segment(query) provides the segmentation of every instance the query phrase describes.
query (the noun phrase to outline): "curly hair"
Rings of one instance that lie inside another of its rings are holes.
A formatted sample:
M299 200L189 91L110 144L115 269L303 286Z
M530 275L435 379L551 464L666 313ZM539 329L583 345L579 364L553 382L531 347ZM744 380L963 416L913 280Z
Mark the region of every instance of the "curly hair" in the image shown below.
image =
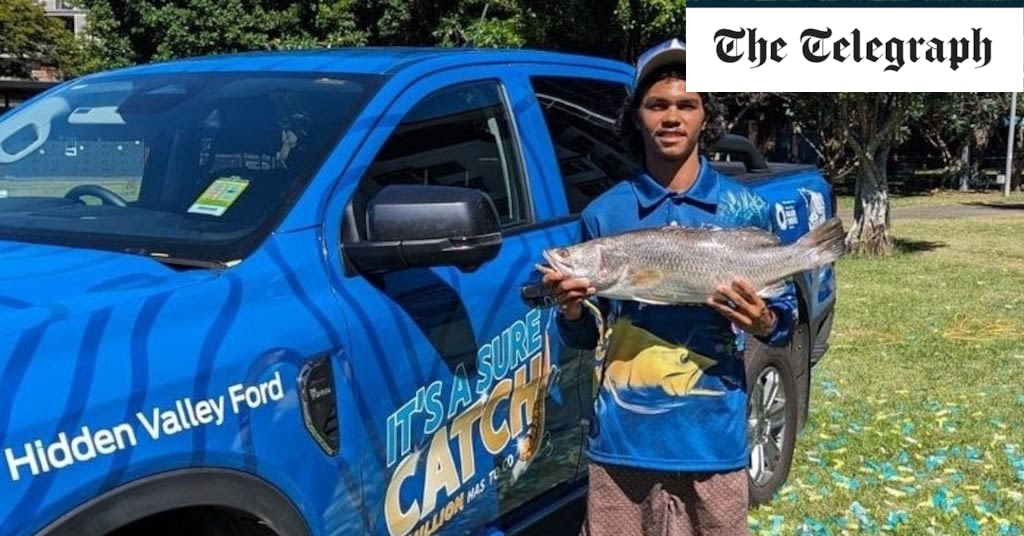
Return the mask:
M626 99L618 118L618 127L624 142L632 157L642 163L645 159L645 151L643 139L637 124L636 120L640 105L647 92L656 82L670 78L682 80L686 80L685 65L669 65L656 70L640 81L636 88ZM705 120L698 142L698 151L704 153L708 147L720 139L725 130L725 125L722 105L710 93L698 93L701 97Z

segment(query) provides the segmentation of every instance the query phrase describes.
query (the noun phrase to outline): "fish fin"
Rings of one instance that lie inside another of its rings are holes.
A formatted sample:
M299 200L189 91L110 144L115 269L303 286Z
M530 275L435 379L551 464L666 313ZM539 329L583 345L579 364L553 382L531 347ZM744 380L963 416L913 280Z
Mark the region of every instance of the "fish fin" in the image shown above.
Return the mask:
M787 291L787 287L785 281L778 281L761 288L757 293L761 298L766 299L777 298Z
M663 272L655 269L644 269L632 271L627 276L628 281L632 286L641 287L647 287L655 285L661 282L663 278Z
M799 239L793 246L807 251L808 265L806 269L818 267L836 261L845 251L845 242L846 234L843 228L841 219L837 217L832 217Z

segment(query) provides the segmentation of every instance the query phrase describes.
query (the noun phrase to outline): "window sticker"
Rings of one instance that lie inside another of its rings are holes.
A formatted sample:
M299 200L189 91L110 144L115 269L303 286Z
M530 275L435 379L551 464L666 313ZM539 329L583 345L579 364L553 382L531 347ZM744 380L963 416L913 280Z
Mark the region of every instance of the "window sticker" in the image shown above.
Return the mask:
M237 176L219 178L213 181L188 210L189 213L194 213L220 216L224 214L242 194L248 185L249 181Z

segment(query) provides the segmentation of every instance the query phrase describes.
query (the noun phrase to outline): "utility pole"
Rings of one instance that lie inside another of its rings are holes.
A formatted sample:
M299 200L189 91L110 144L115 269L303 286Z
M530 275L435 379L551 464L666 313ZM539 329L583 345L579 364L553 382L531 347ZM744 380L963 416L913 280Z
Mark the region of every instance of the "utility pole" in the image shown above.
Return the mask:
M1005 175L1004 186L1004 197L1008 197L1010 193L1014 138L1017 127L1016 107L1017 101L1017 93L1013 91L1011 101L1011 108L1009 120L1009 128L1007 146L1007 151Z

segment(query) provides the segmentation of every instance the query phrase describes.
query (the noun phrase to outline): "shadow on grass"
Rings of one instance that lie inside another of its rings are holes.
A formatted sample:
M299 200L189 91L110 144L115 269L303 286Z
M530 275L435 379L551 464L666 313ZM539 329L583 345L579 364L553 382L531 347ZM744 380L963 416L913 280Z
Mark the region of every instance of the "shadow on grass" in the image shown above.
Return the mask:
M894 252L903 254L916 253L931 251L948 246L948 244L944 242L921 240L914 240L899 238L894 238Z
M980 202L971 202L967 203L961 203L962 205L1007 210L1024 210L1024 203L1002 203Z

